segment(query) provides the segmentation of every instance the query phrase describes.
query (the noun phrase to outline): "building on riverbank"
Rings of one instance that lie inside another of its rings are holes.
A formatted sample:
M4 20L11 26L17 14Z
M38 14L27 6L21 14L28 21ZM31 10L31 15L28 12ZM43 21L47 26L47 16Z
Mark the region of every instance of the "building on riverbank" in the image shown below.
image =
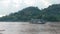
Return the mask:
M30 23L35 24L45 24L47 22L45 20L41 19L32 19L30 22Z

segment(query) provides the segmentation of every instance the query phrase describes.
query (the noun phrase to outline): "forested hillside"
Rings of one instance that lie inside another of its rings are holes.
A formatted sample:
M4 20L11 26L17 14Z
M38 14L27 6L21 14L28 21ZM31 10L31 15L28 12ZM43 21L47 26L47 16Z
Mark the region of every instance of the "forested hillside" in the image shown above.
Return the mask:
M15 13L11 13L10 15L5 16L1 18L0 17L0 21L28 21L32 19L35 19L40 18L42 11L37 8L39 7L26 7L28 8L24 8L24 9L19 11Z
M30 21L32 19L44 19L48 21L60 21L60 4L52 4L54 5L50 5L49 7L42 10L41 10L37 7L31 7L33 6L29 7L28 7L18 11L19 12L12 13L6 16L0 18L0 21Z
M45 17L44 18L49 21L60 21L60 4L56 4L49 6L49 7L44 9L43 12L44 10Z

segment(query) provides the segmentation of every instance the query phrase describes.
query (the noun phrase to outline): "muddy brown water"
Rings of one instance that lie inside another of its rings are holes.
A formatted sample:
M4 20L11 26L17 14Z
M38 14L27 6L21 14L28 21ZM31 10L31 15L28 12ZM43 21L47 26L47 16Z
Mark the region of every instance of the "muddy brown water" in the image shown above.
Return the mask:
M27 22L0 22L0 34L59 34L60 32L60 27L59 29L60 25L60 22L58 26L56 23L54 23L50 24L52 23L40 24L30 24Z

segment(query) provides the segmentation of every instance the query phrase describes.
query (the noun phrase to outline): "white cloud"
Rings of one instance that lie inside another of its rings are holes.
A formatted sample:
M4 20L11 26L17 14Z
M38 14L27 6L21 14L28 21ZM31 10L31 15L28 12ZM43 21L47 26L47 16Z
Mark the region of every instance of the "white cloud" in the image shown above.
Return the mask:
M46 7L47 7L52 4L50 2L49 0L40 0L39 2Z
M8 6L10 2L10 0L3 0L5 1L0 1L0 5L3 7L8 7Z
M40 8L45 8L54 3L60 3L60 0L0 0L0 15L3 14L3 15L8 13L15 12L20 9L20 10L26 7L31 6L38 6Z
M29 6L34 6L35 2L35 0L24 0L24 4L25 4Z
M22 3L22 0L12 0L13 3L17 4Z
M60 0L51 0L49 1L53 4L60 4Z
M0 15L0 17L1 17L6 15Z

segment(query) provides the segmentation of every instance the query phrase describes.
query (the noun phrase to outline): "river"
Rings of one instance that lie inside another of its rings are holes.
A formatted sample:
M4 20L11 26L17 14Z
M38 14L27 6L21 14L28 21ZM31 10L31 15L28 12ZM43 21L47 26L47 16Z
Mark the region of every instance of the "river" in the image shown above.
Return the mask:
M0 22L0 34L56 34L54 32L52 33L50 29L50 26L47 24L29 24L29 22Z

